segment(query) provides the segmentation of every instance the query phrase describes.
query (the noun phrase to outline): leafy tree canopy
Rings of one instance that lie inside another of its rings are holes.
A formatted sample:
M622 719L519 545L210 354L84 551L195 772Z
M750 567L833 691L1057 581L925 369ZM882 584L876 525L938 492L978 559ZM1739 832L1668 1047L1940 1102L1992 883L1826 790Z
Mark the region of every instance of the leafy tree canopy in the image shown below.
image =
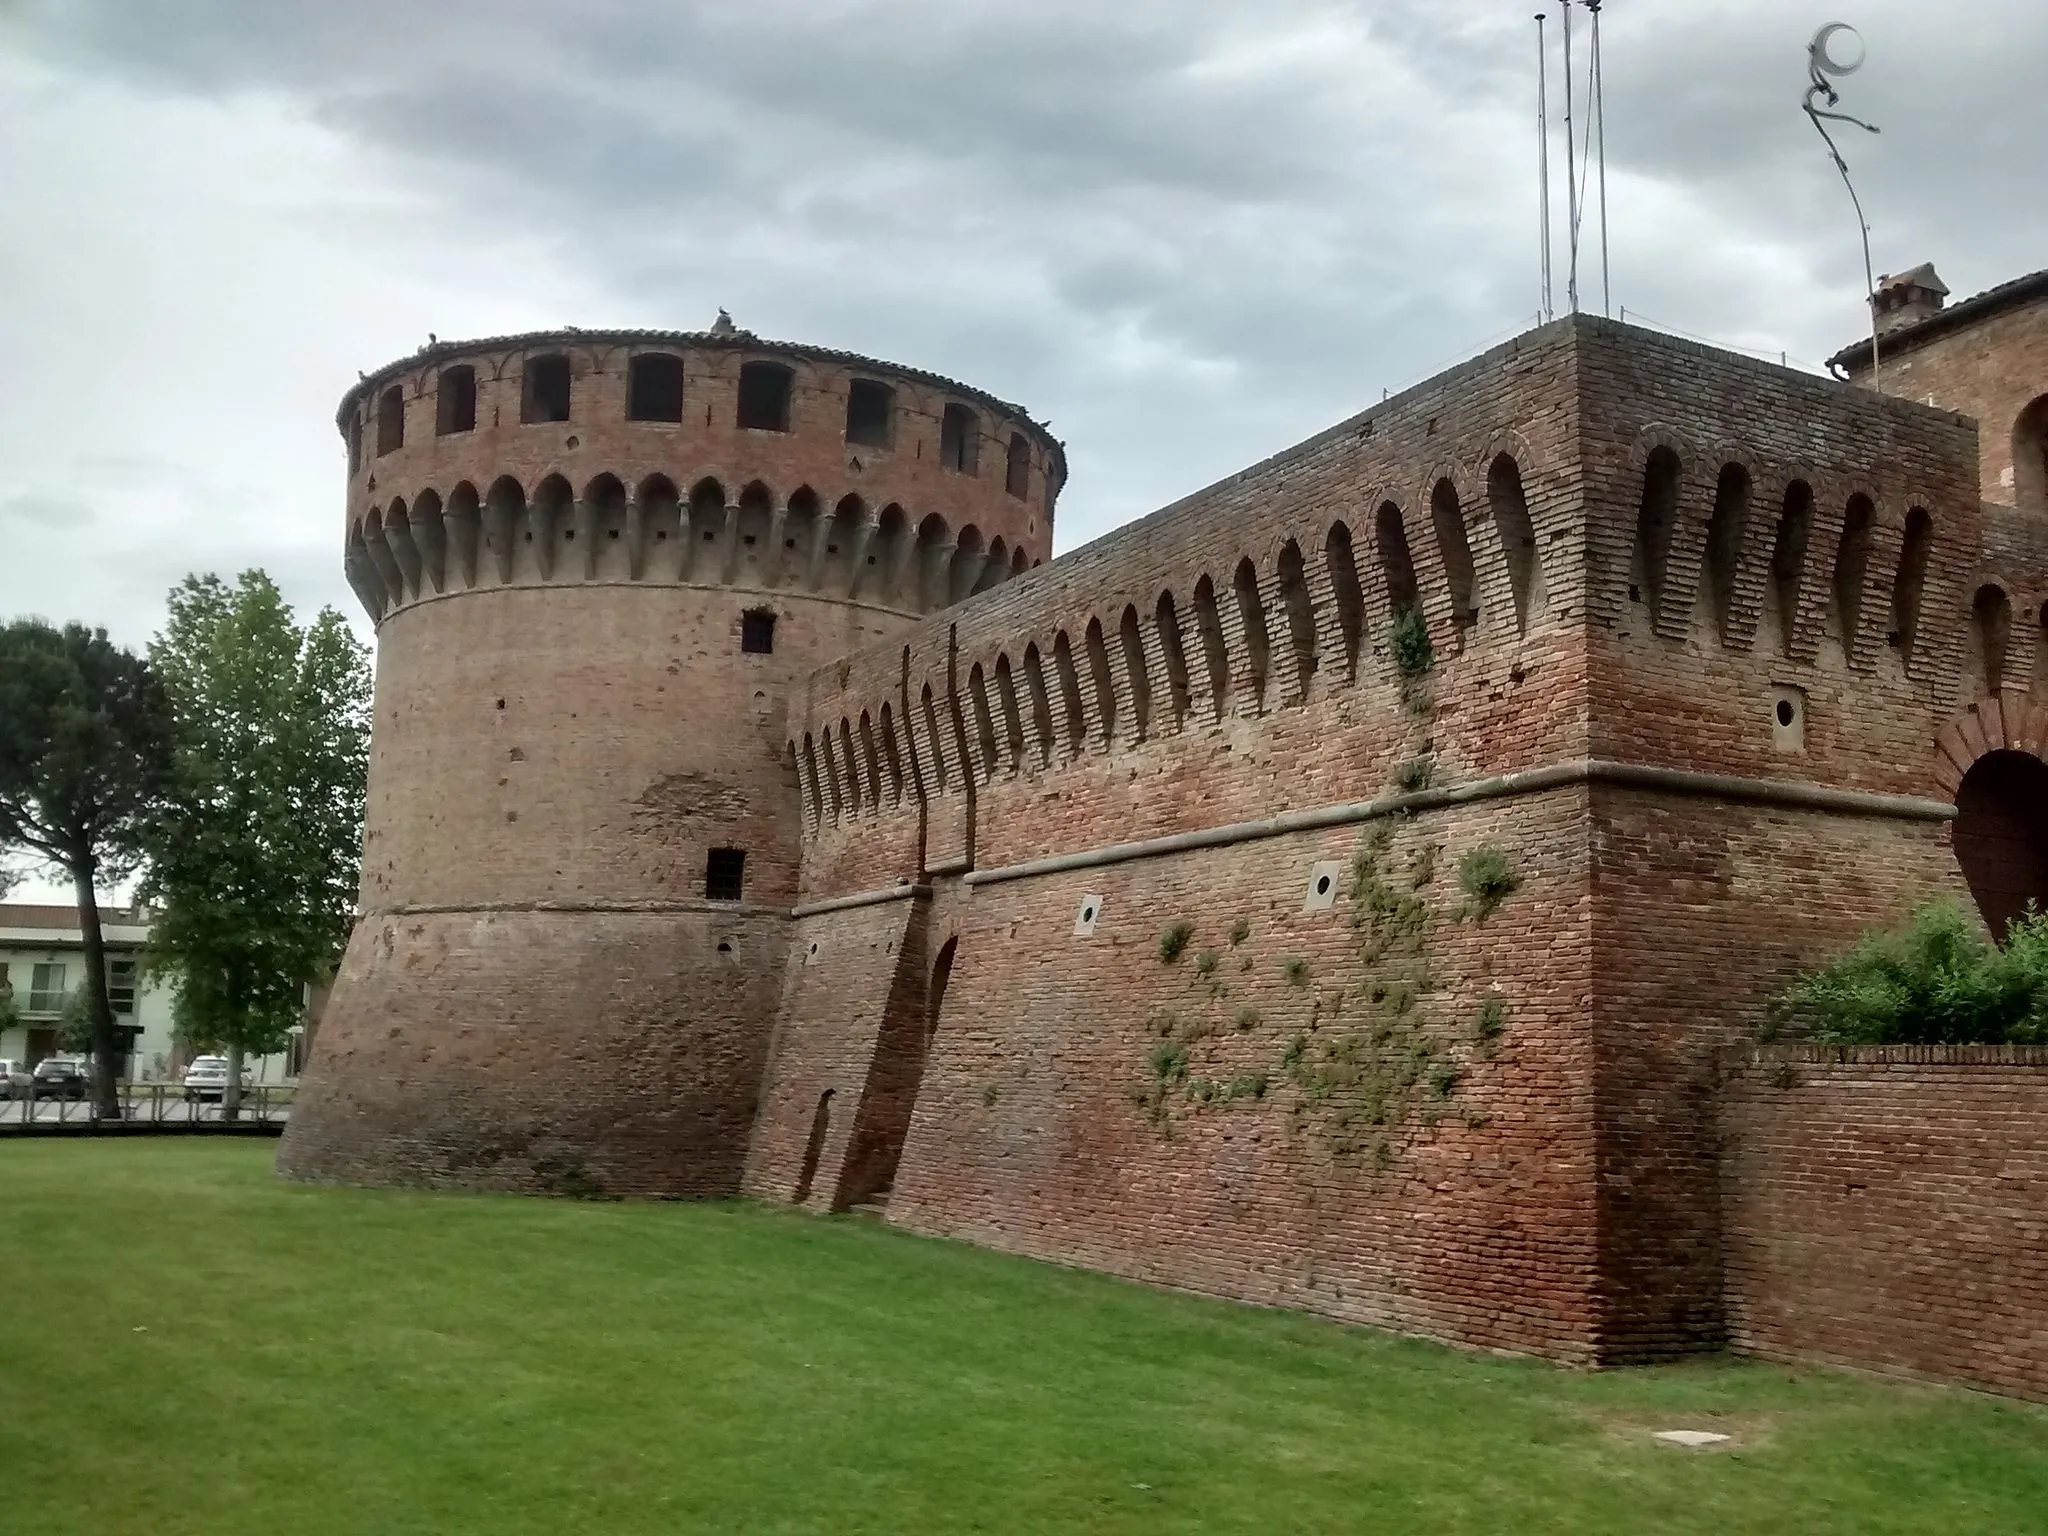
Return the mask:
M177 1029L184 1039L239 1055L279 1050L301 1016L304 986L327 977L347 940L360 862L371 693L368 653L332 608L302 627L267 574L250 570L230 586L215 575L190 577L171 593L169 619L149 653L174 710L173 788L149 835L151 867L141 892L155 910L149 964L172 982Z
M84 946L97 1105L103 1114L114 1111L114 1024L107 997L96 891L131 875L143 857L147 830L167 784L171 756L165 696L147 662L111 643L105 632L70 623L61 629L31 618L0 627L0 852L21 851L66 870L76 890Z

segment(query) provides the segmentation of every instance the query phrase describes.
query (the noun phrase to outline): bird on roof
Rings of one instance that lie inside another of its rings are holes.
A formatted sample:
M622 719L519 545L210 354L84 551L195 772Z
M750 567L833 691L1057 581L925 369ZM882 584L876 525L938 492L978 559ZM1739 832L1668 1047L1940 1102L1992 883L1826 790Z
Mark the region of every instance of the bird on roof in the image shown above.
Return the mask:
M736 327L732 317L725 308L719 307L717 317L711 329L711 333L715 335L727 335L735 333Z
M428 342L429 346L438 344L438 338L436 334L430 331L428 334Z

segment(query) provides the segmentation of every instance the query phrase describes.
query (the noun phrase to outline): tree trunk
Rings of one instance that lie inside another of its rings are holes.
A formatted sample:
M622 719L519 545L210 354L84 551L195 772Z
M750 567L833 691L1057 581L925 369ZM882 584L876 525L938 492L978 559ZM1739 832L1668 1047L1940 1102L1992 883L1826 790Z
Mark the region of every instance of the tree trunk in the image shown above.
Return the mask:
M86 971L87 1011L91 1042L93 1115L98 1118L117 1118L119 1111L115 1086L116 1036L107 988L105 952L95 886L96 862L88 852L73 868Z
M245 1051L240 1043L231 1042L226 1046L227 1080L222 1097L223 1119L238 1120L242 1099L242 1089L241 1078Z

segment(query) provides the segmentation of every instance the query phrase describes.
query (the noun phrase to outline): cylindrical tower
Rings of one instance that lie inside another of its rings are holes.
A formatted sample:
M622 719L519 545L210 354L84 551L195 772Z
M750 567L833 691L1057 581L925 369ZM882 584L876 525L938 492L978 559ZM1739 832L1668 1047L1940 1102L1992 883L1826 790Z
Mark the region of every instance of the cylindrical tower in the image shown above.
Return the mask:
M800 806L784 721L790 697L814 669L1046 558L1065 463L1059 445L1017 408L936 376L823 349L761 341L721 319L706 333L568 331L431 346L360 381L338 414L350 457L345 569L379 634L361 915L340 970L279 1160L298 1178L626 1194L715 1195L736 1192L777 1001L797 872Z

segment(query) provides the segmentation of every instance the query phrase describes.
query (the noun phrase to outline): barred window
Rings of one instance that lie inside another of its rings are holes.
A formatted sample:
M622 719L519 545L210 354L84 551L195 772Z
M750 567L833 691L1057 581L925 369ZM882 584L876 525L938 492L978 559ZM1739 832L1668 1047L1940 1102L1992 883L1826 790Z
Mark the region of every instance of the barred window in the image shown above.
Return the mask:
M705 886L705 899L717 901L739 901L743 896L745 850L730 848L713 848L708 853Z

